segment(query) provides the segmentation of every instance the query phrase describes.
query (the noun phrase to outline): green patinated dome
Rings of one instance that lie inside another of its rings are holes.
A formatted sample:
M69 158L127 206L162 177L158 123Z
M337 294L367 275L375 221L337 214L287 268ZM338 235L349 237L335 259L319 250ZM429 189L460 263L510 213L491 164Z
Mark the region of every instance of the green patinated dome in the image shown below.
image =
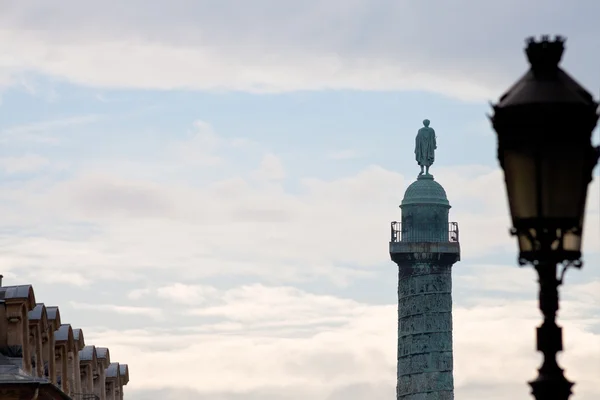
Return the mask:
M441 185L434 180L432 175L420 175L415 182L412 183L407 189L404 195L401 205L402 206L417 204L431 204L442 205L450 207L445 190Z

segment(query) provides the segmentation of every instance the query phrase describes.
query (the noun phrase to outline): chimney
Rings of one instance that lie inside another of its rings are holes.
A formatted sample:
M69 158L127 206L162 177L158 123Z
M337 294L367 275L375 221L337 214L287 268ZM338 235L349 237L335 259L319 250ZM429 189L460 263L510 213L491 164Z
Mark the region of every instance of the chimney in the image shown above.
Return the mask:
M2 280L3 276L4 275L0 274L0 288L2 285Z

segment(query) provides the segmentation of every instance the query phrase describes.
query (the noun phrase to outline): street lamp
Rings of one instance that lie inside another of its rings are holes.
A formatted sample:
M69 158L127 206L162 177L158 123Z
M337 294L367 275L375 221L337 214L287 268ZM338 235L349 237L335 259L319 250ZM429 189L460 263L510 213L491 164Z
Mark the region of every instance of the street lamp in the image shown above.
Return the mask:
M548 399L565 400L569 398L573 384L566 379L556 360L556 353L562 350L562 331L555 321L559 307L558 287L568 266L581 267L581 246L587 190L599 155L598 149L592 146L591 137L598 119L598 106L591 94L559 67L564 48L564 39L558 35L553 39L543 35L540 41L528 38L525 51L530 65L529 71L507 91L493 107L494 113L490 118L498 137L498 158L505 175L506 186L513 226L510 232L518 238L520 265L532 264L538 273L540 286L539 305L545 320L537 330L537 349L545 356L537 378L529 383L536 400ZM562 265L561 275L557 276L557 265Z

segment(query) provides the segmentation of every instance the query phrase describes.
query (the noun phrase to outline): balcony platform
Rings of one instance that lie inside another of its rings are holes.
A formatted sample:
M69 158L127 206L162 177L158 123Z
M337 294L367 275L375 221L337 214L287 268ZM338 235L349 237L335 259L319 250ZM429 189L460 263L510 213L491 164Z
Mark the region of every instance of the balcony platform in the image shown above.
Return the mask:
M458 224L454 222L448 223L449 229L433 229L429 226L402 227L399 222L395 221L391 223L391 239L389 245L390 256L393 261L400 266L409 264L428 263L440 265L451 265L460 260L460 248Z

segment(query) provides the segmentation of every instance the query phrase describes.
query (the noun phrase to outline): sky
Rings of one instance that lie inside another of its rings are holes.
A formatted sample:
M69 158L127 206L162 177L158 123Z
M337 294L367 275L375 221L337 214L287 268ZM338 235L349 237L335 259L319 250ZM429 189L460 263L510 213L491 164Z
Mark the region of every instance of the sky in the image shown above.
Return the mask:
M542 357L535 350L535 327L540 324L535 271L516 265L517 244L507 233L510 225L503 179L496 157L496 140L487 118L492 103L527 70L523 40L530 35L561 34L568 38L563 67L597 97L600 90L599 2L589 0L562 1L388 0L227 0L115 1L63 0L59 2L0 0L0 268L6 284L33 283L37 301L59 306L63 321L83 329L87 343L110 348L112 360L129 364L131 381L124 391L128 399L295 400L362 400L395 397L397 267L388 259L389 222L401 218L398 204L419 170L413 155L414 137L426 117L437 132L438 151L431 172L445 188L452 206L449 218L460 226L462 259L453 269L455 396L459 400L531 398L526 381L533 379ZM574 400L591 400L600 397L600 189L597 169L589 192L584 243L584 268L567 272L558 320L564 329L565 352L559 356L568 378L576 382Z

